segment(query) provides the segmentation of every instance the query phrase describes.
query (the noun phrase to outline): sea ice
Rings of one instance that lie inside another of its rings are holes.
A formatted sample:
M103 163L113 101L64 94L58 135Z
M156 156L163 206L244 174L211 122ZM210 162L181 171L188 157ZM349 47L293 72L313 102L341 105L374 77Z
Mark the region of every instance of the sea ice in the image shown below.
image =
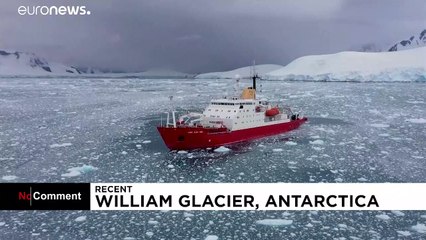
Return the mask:
M271 150L274 152L281 152L284 150L280 148L276 148L276 149Z
M385 128L390 127L388 126L390 125L381 123L377 123L375 124L370 124L370 126L377 128Z
M424 224L422 224L418 223L417 225L413 226L412 225L412 229L420 233L426 233L426 225Z
M65 147L70 146L73 144L71 143L63 143L59 144L55 143L56 144L52 144L51 143L50 148L54 148Z
M397 231L398 234L404 236L409 236L412 234L408 231Z
M88 218L85 216L81 216L77 217L74 221L78 222L82 222L86 220Z
M384 214L378 214L380 215L376 215L376 218L383 220L386 220L384 221L389 220L391 219L388 215Z
M396 211L391 211L394 215L399 216L405 216L405 214L403 212L395 210Z
M264 220L260 220L256 221L256 224L272 226L280 226L291 225L293 222L293 220L281 219L262 219Z
M422 124L426 123L426 119L420 118L416 118L418 119L407 119L404 121L408 122L420 124Z
M19 177L12 175L6 175L8 176L4 176L3 175L2 180L8 181L12 181L17 179Z
M297 145L297 143L292 141L288 141L284 144L292 146Z
M94 167L90 165L84 165L81 167L77 167L69 168L67 173L61 175L61 176L66 177L73 177L81 175L81 174L97 170L99 168Z
M218 236L214 235L209 235L204 239L207 240L218 240L219 239Z
M226 152L230 151L230 149L223 146L220 147L214 150L214 152Z
M141 143L145 144L151 143L151 140L146 140Z
M318 140L311 141L308 143L315 145L323 145L324 143L324 141L322 140L316 139Z

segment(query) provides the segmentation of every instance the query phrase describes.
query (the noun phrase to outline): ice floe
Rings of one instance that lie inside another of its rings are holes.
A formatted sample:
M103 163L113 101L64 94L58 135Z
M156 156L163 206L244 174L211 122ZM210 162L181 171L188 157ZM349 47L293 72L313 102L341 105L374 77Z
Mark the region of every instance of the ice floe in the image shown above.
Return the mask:
M256 224L262 225L273 226L280 226L291 225L293 222L293 220L283 219L262 219L264 220L260 220L256 221Z
M80 216L78 217L73 221L80 222L86 221L87 217L85 216Z
M324 141L319 139L313 141L311 141L308 143L315 145L323 145L324 143Z
M52 144L51 143L50 148L56 148L65 147L72 146L72 143L60 143L62 144L54 143L56 144Z
M382 123L376 123L374 124L370 124L370 126L377 128L388 128L390 125Z
M90 165L84 165L80 167L77 167L69 168L67 173L60 175L63 177L75 177L80 175L84 173L86 173L97 170L99 168L94 167Z
M19 177L12 175L6 175L8 176L4 176L3 175L2 180L8 181L12 181L17 179Z
M217 240L220 238L218 236L214 235L209 235L207 236L206 236L205 240Z
M281 148L277 148L272 150L274 152L281 152L284 150Z
M376 215L376 218L383 220L386 220L384 221L389 220L392 218L385 214L378 214L380 215Z
M426 225L424 224L422 224L418 223L418 224L411 227L412 229L420 233L426 233Z
M146 144L151 143L151 140L145 140L141 143Z
M408 231L397 231L398 234L402 236L409 236L412 234Z
M288 141L284 144L292 146L297 145L297 143L292 141Z
M214 152L229 152L230 150L230 149L223 146L220 147L214 150Z
M407 119L404 121L408 122L420 124L422 124L426 123L426 119L421 118L417 118L415 119Z

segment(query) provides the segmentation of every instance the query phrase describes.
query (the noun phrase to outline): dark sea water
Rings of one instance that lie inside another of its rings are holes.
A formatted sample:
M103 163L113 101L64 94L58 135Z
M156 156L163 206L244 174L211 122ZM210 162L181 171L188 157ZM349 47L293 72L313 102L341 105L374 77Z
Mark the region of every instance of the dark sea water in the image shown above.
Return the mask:
M225 153L203 150L186 153L168 152L155 128L160 122L161 113L174 109L201 111L212 99L234 94L234 81L228 80L158 79L74 79L0 78L0 182L204 182L422 182L426 182L426 83L328 83L263 81L259 95L273 101L283 102L309 118L309 122L296 131L252 142L230 146L231 151ZM2 211L0 215L0 239L203 239L216 236L220 239L426 239L426 211L230 211L93 211ZM255 223L263 219L279 219L292 220L291 224L275 227Z

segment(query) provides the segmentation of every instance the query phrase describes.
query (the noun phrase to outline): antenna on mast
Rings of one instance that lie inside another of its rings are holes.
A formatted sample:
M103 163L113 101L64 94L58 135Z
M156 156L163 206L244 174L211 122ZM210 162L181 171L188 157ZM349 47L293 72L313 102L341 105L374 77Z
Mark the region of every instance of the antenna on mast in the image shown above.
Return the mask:
M253 84L252 88L255 90L256 90L256 80L260 78L256 72L255 67L255 60L253 60L253 72L251 73Z

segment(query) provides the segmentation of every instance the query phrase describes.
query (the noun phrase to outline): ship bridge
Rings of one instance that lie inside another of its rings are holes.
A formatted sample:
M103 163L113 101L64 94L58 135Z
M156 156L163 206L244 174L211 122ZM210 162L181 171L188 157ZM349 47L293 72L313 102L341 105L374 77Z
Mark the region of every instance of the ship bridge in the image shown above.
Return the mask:
M226 98L222 99L216 99L212 100L210 104L206 108L203 113L204 117L202 123L203 126L214 127L218 127L222 125L230 130L234 130L251 127L264 123L265 119L264 111L259 111L259 107L263 106L263 102L255 99L251 99L231 98L229 99Z

